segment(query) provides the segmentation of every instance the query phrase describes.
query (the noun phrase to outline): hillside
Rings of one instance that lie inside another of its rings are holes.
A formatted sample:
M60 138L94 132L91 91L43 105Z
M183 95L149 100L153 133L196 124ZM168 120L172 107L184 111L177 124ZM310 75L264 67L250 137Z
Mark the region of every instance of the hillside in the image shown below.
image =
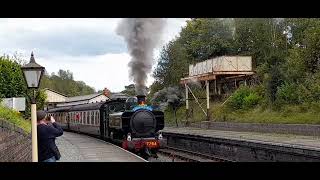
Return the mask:
M213 120L220 121L251 122L286 123L319 123L320 119L319 113L320 105L320 19L294 18L194 18L189 20L178 36L163 48L156 68L153 75L155 80L151 87L151 96L168 87L180 87L182 94L185 88L179 84L180 79L188 73L189 64L203 61L217 56L251 56L256 72L255 82L249 86L241 88L226 95L231 97L223 107L219 107L227 98L212 99L212 103L217 105L211 108ZM195 120L201 119L200 109L194 104ZM180 119L186 110L182 107L177 112ZM167 119L172 120L172 113L166 113Z

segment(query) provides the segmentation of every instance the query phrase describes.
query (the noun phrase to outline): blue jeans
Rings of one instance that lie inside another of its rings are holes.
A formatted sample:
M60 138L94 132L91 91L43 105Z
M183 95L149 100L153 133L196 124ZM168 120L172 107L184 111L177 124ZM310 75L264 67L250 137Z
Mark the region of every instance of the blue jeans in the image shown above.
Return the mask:
M56 162L56 158L54 156L48 159L43 161L44 162Z

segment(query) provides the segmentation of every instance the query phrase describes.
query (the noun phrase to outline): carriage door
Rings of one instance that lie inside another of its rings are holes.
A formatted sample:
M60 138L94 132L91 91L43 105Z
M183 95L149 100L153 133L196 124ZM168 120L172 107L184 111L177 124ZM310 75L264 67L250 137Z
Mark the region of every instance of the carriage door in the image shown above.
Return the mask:
M108 122L107 117L108 119L107 114L105 108L102 108L100 111L100 136L103 138L109 137L108 134Z
M106 109L105 111L104 114L105 112L104 117L104 129L105 137L109 137L109 124L108 126L109 122L109 115Z
M67 127L70 131L70 113L67 113L66 118Z
M100 108L100 134L101 138L104 138L105 136L105 117L104 119L105 115L105 112L103 108L102 107L102 111Z
M104 137L110 138L108 137L110 137L109 134L110 134L109 129L109 124L108 126L109 122L109 118L108 105L106 105L105 107L104 105L103 115L100 117L103 118L104 135Z

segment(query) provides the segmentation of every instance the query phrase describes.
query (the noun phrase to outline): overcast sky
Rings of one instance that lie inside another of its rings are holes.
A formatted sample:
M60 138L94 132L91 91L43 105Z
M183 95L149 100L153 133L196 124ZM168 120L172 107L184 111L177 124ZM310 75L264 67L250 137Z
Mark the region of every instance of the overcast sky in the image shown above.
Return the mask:
M29 61L31 51L34 51L35 58L38 63L46 68L49 73L56 72L60 69L69 70L73 73L75 80L81 80L96 90L100 90L106 87L115 92L123 90L125 85L133 83L129 78L128 67L127 65L130 59L124 40L116 34L115 30L120 19L42 19L6 19L0 18L0 53L3 54L13 55L14 52L18 52L24 60ZM178 35L182 27L186 25L186 19L177 19L169 18L167 22L162 38L162 42L154 53L155 61L156 61L161 47ZM148 85L152 84L153 78L149 76L148 81Z

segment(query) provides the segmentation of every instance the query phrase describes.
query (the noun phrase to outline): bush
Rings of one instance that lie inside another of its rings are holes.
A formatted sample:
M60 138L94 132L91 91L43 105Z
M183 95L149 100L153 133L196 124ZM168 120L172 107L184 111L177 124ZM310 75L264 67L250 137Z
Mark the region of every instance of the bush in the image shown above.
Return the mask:
M309 101L312 102L320 102L320 72L310 75L309 76L304 83L307 90L309 90Z
M0 119L6 120L7 121L23 129L27 132L30 133L31 131L31 125L30 121L28 121L22 118L21 114L18 111L12 110L1 105L0 106Z
M231 108L232 109L247 109L255 107L257 105L258 105L262 98L255 90L246 86L241 86L230 98L227 103L227 107Z
M301 99L299 99L298 85L297 85L293 83L285 83L278 88L276 98L277 96L277 103L280 104L299 104L301 103Z
M277 94L277 104L282 105L287 105L292 104L290 105L307 103L309 104L313 102L320 102L320 76L316 74L314 75L310 75L308 79L302 83L285 83L278 87Z
M246 109L255 107L259 102L260 98L256 93L250 93L248 96L244 97L243 102L243 107Z

